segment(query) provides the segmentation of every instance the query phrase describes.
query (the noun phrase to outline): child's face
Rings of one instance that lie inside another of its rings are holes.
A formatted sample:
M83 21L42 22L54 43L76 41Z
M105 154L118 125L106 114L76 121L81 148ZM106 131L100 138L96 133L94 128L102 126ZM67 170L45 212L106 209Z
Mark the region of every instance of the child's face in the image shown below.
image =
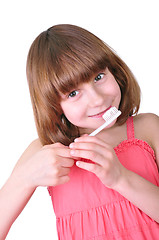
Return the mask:
M79 128L86 129L84 132L89 133L93 130L97 128L104 123L102 116L112 105L118 108L120 103L121 97L121 92L119 86L111 72L106 68L106 69L93 78L90 82L79 85L77 89L75 89L71 92L62 96L61 106L64 114L69 121L73 124L79 127ZM117 121L114 121L109 127L113 125Z

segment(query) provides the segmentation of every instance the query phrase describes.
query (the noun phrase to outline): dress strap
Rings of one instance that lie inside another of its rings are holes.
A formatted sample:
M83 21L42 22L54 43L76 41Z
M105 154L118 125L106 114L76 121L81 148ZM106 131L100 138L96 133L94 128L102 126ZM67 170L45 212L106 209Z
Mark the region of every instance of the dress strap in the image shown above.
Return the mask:
M127 139L134 139L135 138L134 129L133 117L132 116L128 118L127 123Z

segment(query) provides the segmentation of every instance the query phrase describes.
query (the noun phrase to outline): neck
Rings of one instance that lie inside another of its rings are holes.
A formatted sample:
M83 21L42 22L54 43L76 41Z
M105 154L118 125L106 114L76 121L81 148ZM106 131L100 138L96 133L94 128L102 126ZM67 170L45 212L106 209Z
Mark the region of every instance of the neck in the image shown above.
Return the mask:
M104 129L95 136L108 144L110 144L113 148L117 146L122 141L127 139L127 130L126 123L120 126L119 127L118 123L115 123L112 127L106 128ZM86 134L90 134L95 129L86 129L80 128L80 135Z

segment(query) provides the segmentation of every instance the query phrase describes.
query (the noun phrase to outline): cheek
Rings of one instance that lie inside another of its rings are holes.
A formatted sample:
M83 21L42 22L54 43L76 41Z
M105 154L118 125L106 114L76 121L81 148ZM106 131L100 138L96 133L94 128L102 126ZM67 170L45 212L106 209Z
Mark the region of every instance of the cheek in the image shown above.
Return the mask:
M70 104L62 103L61 106L62 109L64 114L66 117L72 124L77 125L78 125L79 122L83 115L83 112L79 106L76 106L76 104Z
M112 89L114 96L116 96L116 97L119 101L121 98L121 91L119 86L117 82L115 80L114 82L114 86L113 84Z
M116 90L116 94L119 100L121 100L121 91L119 85L117 83Z
M115 98L121 98L121 93L119 85L115 82L113 84L107 85L105 89L104 88L104 92L105 96L108 96L109 95Z
M79 112L75 111L77 110L72 109L71 111L66 113L65 115L66 117L72 124L77 125L79 120L81 116L80 116Z

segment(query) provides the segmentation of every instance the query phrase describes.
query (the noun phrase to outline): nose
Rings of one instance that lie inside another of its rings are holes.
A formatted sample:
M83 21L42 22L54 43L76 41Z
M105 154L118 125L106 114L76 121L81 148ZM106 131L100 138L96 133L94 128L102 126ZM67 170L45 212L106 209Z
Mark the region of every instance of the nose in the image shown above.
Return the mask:
M104 101L104 97L102 93L97 89L93 87L91 87L87 93L88 101L89 106L92 107L97 107L102 105Z

